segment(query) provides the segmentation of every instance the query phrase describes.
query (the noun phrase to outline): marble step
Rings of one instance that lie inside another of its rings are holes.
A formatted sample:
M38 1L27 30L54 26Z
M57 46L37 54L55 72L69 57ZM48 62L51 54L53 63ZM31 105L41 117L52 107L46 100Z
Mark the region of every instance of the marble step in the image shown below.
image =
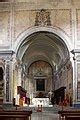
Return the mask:
M61 108L57 106L48 107L50 106L46 107L42 107L42 112L47 112L58 113L59 110L61 110ZM30 108L33 112L37 112L38 108L39 107L30 107Z

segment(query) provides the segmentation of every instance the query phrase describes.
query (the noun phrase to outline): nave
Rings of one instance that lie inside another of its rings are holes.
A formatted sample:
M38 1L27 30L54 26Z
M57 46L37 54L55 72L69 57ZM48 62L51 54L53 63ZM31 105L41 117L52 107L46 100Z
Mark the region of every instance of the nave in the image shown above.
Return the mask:
M42 111L40 112L36 110L39 108L30 106L28 107L29 106L25 107L24 107L20 109L27 110L32 110L31 119L32 120L59 120L59 116L58 111L62 110L62 107L57 105L53 105L55 106L42 107Z

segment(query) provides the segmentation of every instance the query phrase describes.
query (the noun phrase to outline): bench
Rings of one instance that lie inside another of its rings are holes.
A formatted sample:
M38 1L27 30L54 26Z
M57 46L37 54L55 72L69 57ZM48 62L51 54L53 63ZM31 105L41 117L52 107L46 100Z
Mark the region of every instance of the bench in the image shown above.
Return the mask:
M63 110L65 111L60 111L58 112L59 116L59 120L80 120L80 110L65 110L67 111Z
M28 111L14 110L4 110L0 111L0 120L31 120L31 117L32 111Z

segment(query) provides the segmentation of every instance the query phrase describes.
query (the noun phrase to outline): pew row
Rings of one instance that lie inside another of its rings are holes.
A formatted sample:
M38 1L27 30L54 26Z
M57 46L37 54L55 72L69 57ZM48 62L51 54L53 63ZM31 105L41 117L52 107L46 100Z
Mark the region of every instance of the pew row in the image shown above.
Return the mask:
M58 111L59 116L59 120L80 120L80 110L69 110L65 111Z
M32 111L24 111L12 110L8 110L10 111L7 110L5 111L0 111L0 120L31 120L31 117Z

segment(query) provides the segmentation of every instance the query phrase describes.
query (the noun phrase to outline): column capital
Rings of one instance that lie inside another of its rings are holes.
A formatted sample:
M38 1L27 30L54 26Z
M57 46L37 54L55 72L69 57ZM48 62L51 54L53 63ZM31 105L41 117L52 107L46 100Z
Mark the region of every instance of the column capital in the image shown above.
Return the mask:
M80 53L80 49L75 49L71 50L72 55L73 54L78 53Z

